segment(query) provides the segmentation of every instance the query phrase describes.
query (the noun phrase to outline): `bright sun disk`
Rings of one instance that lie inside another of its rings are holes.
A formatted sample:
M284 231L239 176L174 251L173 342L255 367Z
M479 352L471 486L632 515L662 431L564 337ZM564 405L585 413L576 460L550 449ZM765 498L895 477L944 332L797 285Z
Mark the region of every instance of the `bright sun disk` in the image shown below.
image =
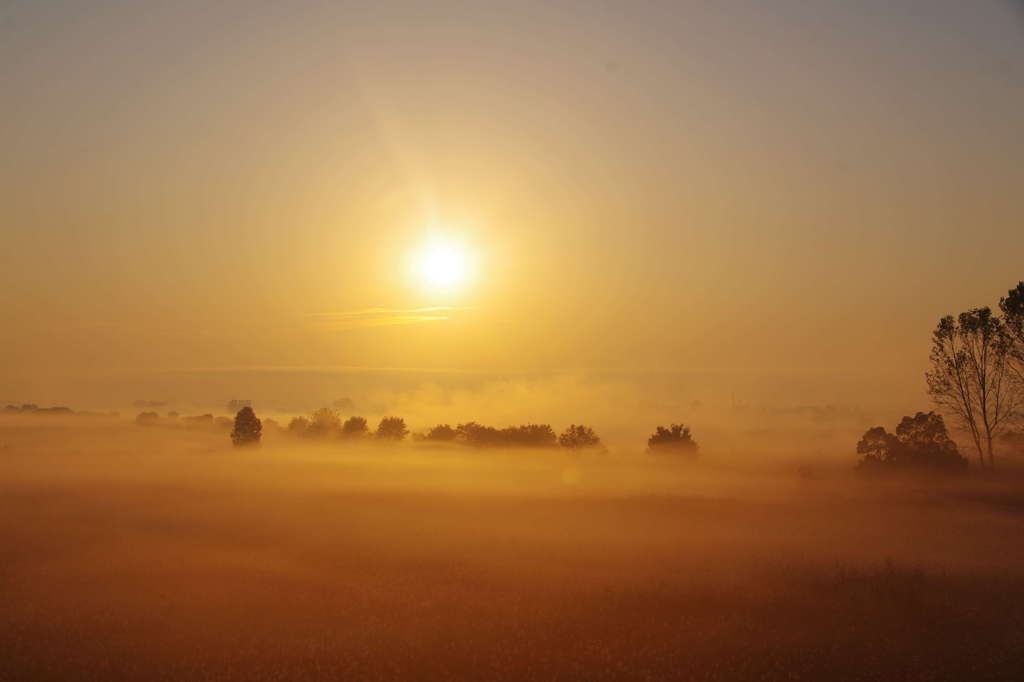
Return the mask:
M420 265L421 274L426 282L431 286L445 288L451 287L461 282L466 275L467 265L465 254L455 247L448 245L439 245L430 248L424 253Z

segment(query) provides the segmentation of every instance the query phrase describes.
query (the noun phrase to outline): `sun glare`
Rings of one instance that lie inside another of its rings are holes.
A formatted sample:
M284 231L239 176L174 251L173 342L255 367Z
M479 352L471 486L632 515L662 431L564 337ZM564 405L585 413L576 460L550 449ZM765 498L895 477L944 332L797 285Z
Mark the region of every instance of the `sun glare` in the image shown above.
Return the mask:
M419 264L419 272L424 283L433 288L449 289L457 286L463 282L466 277L468 269L468 261L465 252L452 244L431 246L422 253Z

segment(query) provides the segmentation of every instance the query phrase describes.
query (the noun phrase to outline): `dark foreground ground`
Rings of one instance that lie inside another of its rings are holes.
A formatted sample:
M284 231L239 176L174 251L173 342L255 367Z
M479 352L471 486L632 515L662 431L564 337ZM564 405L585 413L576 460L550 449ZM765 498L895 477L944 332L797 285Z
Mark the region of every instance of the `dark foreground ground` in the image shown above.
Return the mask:
M407 449L335 451L269 444L258 452L231 451L210 435L95 429L6 429L0 442L0 681L79 680L1019 680L1024 670L1024 497L1014 485L977 481L955 485L869 485L838 472L810 479L784 473L725 472L700 463L665 467L640 456L579 461L552 454L488 454Z

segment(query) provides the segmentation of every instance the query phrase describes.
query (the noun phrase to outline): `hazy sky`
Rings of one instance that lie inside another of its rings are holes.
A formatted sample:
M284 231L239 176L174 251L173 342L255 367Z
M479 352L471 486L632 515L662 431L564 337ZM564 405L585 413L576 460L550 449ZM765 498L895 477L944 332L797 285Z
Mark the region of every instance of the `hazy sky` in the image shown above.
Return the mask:
M995 300L1024 276L1024 19L1019 3L978 0L866 0L399 2L115 2L4 0L0 3L0 193L0 306L0 399L81 399L80 393L135 378L170 371L344 367L506 372L697 372L774 377L769 381L796 387L795 376L824 375L842 400L855 384L864 395L918 392L932 327L940 315ZM472 255L473 276L460 287L439 293L409 274L409 260L440 235Z

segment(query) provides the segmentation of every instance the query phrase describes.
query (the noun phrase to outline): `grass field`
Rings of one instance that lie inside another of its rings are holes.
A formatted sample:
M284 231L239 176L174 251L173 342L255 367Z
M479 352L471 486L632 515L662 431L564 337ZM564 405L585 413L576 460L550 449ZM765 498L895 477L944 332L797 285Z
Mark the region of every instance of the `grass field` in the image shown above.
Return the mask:
M699 462L666 463L638 453L573 458L557 452L501 453L405 446L352 448L312 447L281 439L256 450L231 450L223 435L95 424L91 426L8 425L0 429L0 680L665 680L1015 680L1024 668L1024 487L1013 481L865 482L840 466L806 477L786 468L715 468L710 453Z

